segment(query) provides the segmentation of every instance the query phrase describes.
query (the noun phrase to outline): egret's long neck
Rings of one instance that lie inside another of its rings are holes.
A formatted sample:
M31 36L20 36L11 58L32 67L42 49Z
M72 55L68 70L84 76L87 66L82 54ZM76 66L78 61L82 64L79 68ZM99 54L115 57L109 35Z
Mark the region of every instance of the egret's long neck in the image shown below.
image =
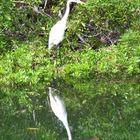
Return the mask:
M62 19L62 20L66 22L70 11L70 2L68 0L65 13Z
M72 140L72 137L70 129L67 121L64 123L64 127L65 126L67 132L68 138L68 140Z

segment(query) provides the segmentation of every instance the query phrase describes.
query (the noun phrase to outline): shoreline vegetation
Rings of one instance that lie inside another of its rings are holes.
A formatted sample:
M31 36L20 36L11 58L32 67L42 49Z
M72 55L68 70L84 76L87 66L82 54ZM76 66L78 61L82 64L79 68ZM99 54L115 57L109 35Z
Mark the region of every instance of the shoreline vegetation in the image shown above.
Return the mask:
M60 52L61 50L61 58L62 64L60 64L60 57L57 61L60 66L56 67L54 64L55 58L49 57L47 46L48 35L51 28L59 18L58 15L58 11L63 9L65 2L55 2L53 1L46 6L45 12L51 16L51 17L40 14L35 12L32 7L35 5L39 5L39 2L35 2L28 0L28 3L18 3L10 0L8 1L4 1L0 7L2 10L2 15L0 19L1 24L0 27L0 51L1 49L0 58L0 81L1 85L11 85L15 84L22 85L33 85L42 82L50 83L54 77L58 77L64 79L67 77L78 79L83 79L93 77L114 77L119 78L140 77L140 9L138 0L131 1L127 0L125 2L121 0L117 2L116 0L111 1L87 0L85 5L83 7L75 5L71 11L67 26L68 28L64 40L61 45Z

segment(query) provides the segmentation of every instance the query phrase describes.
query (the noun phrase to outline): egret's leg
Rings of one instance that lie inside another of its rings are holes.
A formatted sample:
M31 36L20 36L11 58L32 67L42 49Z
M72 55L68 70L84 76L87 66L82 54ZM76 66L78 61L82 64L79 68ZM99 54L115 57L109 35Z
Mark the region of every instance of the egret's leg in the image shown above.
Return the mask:
M56 54L55 59L55 65L57 68L57 51L55 51L55 56Z
M60 46L58 46L58 54L60 60ZM58 66L59 66L59 65L58 64Z
M56 55L54 63L55 69L55 75L57 78L58 72L58 51L59 50L55 50L55 55ZM58 47L56 48L58 49Z
M58 53L60 61L60 64L59 67L62 63L61 54L60 50L60 46L58 46Z
M60 65L61 63L62 65L61 57L60 46L58 44L56 52L55 64L56 70L56 77L58 74L58 68ZM60 58L60 62L58 61Z
M59 46L57 46L56 55L56 69L59 65L59 61L58 60L60 56L60 53Z

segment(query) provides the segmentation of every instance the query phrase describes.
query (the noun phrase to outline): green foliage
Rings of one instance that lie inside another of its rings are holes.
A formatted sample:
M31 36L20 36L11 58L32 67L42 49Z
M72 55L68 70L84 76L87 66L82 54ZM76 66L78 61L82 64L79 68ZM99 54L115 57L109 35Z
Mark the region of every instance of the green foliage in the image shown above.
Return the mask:
M65 39L62 43L61 52L61 60L57 59L58 65L62 61L61 67L56 68L54 59L50 58L47 50L48 36L50 30L57 20L58 10L62 9L67 2L61 0L57 2L55 1L49 2L45 11L46 13L51 15L51 17L38 14L33 10L33 6L39 6L40 1L27 0L20 3L20 1L7 1L3 1L0 6L1 12L0 23L1 21L0 30L0 47L1 51L0 62L0 83L9 85L10 84L35 84L44 81L48 84L51 82L52 78L58 75L61 77L71 76L77 78L84 78L91 75L105 75L124 74L128 76L140 73L140 33L138 32L140 29L139 22L140 24L139 15L139 0L130 1L130 0L125 1L121 0L117 1L101 0L89 0L83 5L75 5L70 14L68 22L68 29L65 35ZM111 33L115 33L115 37Z
M0 6L1 15L0 20L1 24L0 25L1 30L3 28L7 28L11 27L12 21L11 23L12 20L10 14L12 14L12 10L13 6L12 5L12 1L11 0L7 0L7 1L2 0Z
M86 6L80 6L73 12L72 17L68 25L69 25L68 34L68 38L71 38L77 40L77 34L82 34L85 40L89 45L90 43L90 47L97 48L101 47L106 44L102 44L101 38L107 35L107 33L111 32L112 31L122 34L128 29L129 29L134 22L139 18L139 13L135 11L137 9L139 5L139 0L133 1L126 0L126 1L121 0L117 1L113 0L114 1L104 0L106 1L100 0L88 0L85 5ZM75 42L76 41L72 41L72 45L75 47L79 44L73 42Z
M54 24L59 20L58 15L58 11L63 9L66 3L66 0L55 0L49 1L44 12L51 17L34 12L33 7L35 6L39 7L41 0L26 0L24 1L2 0L0 4L0 80L1 120L0 140L9 139L28 139L55 140L64 138L65 136L59 136L58 128L51 124L55 119L51 123L52 116L46 107L46 87L53 83L53 79L60 79L64 82L57 83L65 94L64 98L69 108L68 113L72 110L73 114L68 116L76 122L73 125L73 131L74 139L78 140L86 139L89 137L97 136L104 140L110 139L114 140L137 139L140 137L139 128L139 94L140 88L139 84L131 79L131 84L128 80L129 78L136 77L139 82L140 66L140 5L139 0L87 0L84 5L75 5L70 14L67 25L68 28L63 41L60 48L61 58L57 58L57 66L56 59L50 56L47 48L49 31ZM118 79L122 76L127 81L112 80L112 77ZM34 121L33 111L36 115ZM106 78L108 82L103 82ZM54 50L54 57L56 52ZM27 86L31 88L29 90ZM77 119L75 121L75 115Z
M140 96L139 92L140 90L139 79L129 79L125 80L121 79L115 79L93 78L81 80L67 77L67 80L58 80L58 83L60 83L59 90L61 92L60 96L64 101L67 109L69 125L71 126L72 135L74 140L83 140L88 139L91 137L98 137L103 140L111 139L112 140L120 140L124 139L131 140L139 139L140 133L139 117L140 101ZM0 120L1 124L0 131L0 140L10 139L23 140L32 138L40 140L61 140L59 139L67 140L66 131L57 119L51 110L47 102L48 96L48 89L46 88L46 84L37 85L28 87L14 87L10 88L5 87L1 88L0 101L1 99L1 113Z

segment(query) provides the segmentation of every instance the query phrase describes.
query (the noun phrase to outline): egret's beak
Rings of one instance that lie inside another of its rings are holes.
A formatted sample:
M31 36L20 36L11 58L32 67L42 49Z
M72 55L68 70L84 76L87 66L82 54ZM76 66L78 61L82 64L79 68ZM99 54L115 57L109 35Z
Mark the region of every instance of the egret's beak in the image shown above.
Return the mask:
M79 0L78 3L82 4L86 4L85 3Z

